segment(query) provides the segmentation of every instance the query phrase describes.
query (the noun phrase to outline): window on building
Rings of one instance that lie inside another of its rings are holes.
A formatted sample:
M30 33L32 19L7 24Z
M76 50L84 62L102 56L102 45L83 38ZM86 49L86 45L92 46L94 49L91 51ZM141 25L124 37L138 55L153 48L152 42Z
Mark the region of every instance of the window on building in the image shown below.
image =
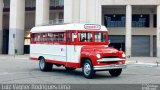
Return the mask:
M153 23L154 25L152 26L157 27L157 15L154 15L153 18Z
M150 22L149 18L149 14L133 14L132 17L132 27L149 27L149 22Z
M25 7L27 7L31 8L35 7L36 3L36 0L25 0Z
M125 27L125 25L126 19L125 14L107 14L109 15L105 15L104 21L104 25L107 27ZM149 14L133 14L132 17L132 27L149 27L150 17L149 19Z
M125 14L107 14L109 15L105 15L104 19L104 23L106 27L125 27L125 22L126 18L125 20Z
M59 0L59 6L64 6L64 0Z
M64 17L64 13L63 12L59 12L59 23L63 23L64 22L63 19Z
M4 5L4 8L10 8L10 0L3 0L4 4L3 2Z
M50 0L50 6L55 6L53 7L60 6L64 6L64 0Z

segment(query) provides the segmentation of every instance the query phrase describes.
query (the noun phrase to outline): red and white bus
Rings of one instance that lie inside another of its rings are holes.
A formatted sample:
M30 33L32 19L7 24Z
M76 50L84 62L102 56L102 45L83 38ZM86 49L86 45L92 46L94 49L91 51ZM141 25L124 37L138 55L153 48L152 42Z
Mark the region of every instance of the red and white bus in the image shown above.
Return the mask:
M82 66L82 71L85 77L88 78L93 78L94 75L96 71L109 71L112 77L113 76L118 76L122 73L122 69L126 67L125 60L125 55L123 51L120 51L108 46L109 45L108 38L108 31L105 26L93 24L64 24L62 25L41 26L33 27L30 32L31 36L30 53L30 58L33 60L39 60L39 67L41 71L48 71L52 70L52 66L54 65L59 66L63 66L69 71L74 70L77 68L81 68Z

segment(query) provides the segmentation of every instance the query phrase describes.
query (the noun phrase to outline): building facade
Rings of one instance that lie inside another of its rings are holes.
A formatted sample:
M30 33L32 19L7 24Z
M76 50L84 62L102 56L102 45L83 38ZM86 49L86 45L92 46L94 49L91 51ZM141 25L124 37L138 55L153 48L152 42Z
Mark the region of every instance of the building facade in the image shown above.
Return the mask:
M155 56L160 57L160 14L160 0L65 0L64 3L64 21L70 23L68 22L93 23L105 25L108 29L109 31L109 38L111 43L115 48L124 50L125 51L127 56Z
M29 53L30 36L29 33L30 29L35 26L47 24L50 22L51 23L61 23L63 19L64 7L64 0L0 0L0 53L5 54L7 54L14 55L16 51L17 54L24 54Z
M125 51L127 56L155 56L160 57L160 0L0 0L0 53L7 53L11 55L15 53L15 49L18 54L22 54L27 53L29 45L29 30L34 26L42 25L51 23L55 24L56 23L62 23L64 19L64 23L92 23L105 25L108 28L109 32L110 45L118 49Z

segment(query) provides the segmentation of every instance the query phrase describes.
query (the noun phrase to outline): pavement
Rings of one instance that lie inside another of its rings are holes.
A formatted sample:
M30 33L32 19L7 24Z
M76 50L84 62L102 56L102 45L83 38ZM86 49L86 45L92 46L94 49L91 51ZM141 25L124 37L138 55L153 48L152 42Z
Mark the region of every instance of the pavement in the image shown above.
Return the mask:
M160 66L160 58L156 57L131 57L126 59L126 64L131 65L129 64L142 65L147 65L156 66Z
M38 62L36 61L29 60L29 55L18 55L14 56L8 55L0 55L0 84L3 83L10 84L14 83L25 84L70 84L117 84L144 84L142 83L160 84L160 64L159 67L156 66L155 61L159 62L159 58L153 57L135 57L127 58L126 63L128 64L126 69L123 69L123 70L122 74L118 77L111 77L108 71L106 71L96 72L94 79L88 79L84 78L81 68L77 69L74 71L70 72L66 71L64 67L58 67L54 65L53 68L53 70L49 72L41 72L39 69ZM125 89L121 89L119 90L123 90ZM135 89L133 90L137 90L138 89ZM153 64L155 65L151 65L151 64ZM160 89L158 89L156 90L160 90ZM140 89L139 90L143 90L141 89Z
M29 54L19 55L4 55L0 54L0 59L18 59L25 60L23 59L28 60L29 58Z

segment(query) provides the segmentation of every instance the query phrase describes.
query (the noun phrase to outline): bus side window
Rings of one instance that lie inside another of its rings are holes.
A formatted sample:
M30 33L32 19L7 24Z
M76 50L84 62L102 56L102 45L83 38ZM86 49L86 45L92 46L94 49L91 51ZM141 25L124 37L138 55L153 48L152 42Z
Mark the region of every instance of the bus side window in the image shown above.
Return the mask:
M53 34L52 33L48 33L48 41L51 42L53 41Z
M65 40L65 34L66 33L63 32L59 33L59 40L60 42L64 42Z
M42 33L42 42L46 42L47 40L47 38L46 33Z
M36 42L36 33L32 33L34 34L31 34L31 42Z
M34 38L34 42L38 42L40 39L40 34L39 33L35 33L33 37Z
M40 42L41 36L40 38L41 34L39 33L37 33L37 36L36 41L39 42Z
M101 42L101 33L99 32L95 32L94 36L95 34L94 38L95 36L95 42Z
M86 37L85 33L79 33L79 41L81 42L85 42L86 38L85 35Z
M90 32L80 32L81 33L78 33L80 43L81 42L92 42L92 33Z
M74 37L75 35L73 31L72 34L72 40L71 38L72 41L70 42L74 42Z
M53 35L54 39L54 42L58 42L58 33L56 31Z
M101 32L95 32L94 36L95 38L95 42L106 42L106 33L104 32L105 33Z
M106 42L106 32L103 32L102 38L102 42Z
M67 34L67 42L70 42L71 40L71 33L69 31Z

